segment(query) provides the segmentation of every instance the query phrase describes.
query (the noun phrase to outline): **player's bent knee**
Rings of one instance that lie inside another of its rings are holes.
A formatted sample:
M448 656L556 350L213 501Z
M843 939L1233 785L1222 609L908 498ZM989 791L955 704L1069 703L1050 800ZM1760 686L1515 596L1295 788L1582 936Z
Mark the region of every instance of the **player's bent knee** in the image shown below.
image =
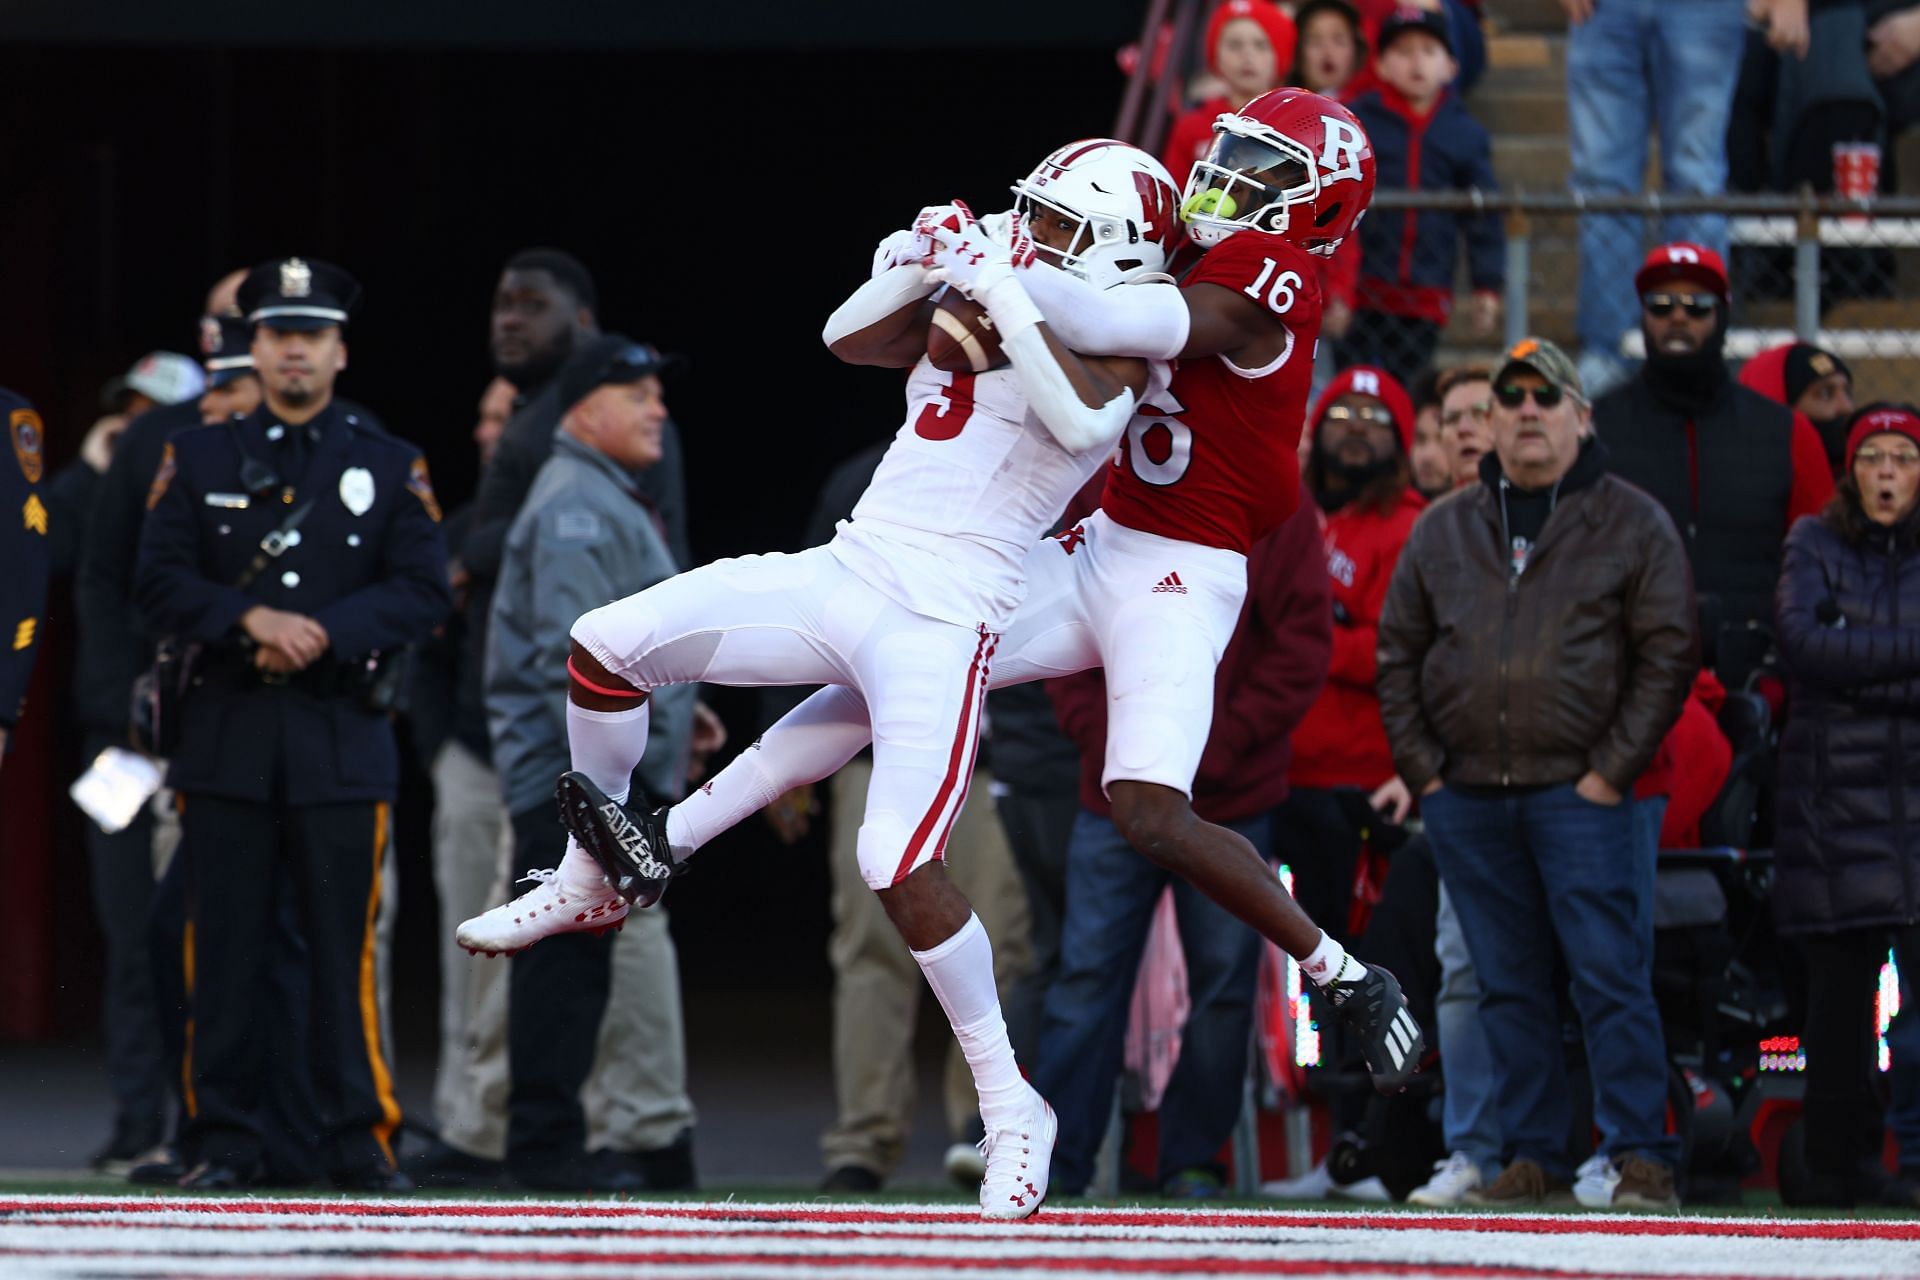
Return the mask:
M857 858L863 880L872 889L878 891L892 888L914 869L907 855L912 832L900 814L887 811L869 812L857 836Z
M632 597L590 611L578 617L570 630L572 662L582 683L601 684L612 690L627 689L644 695L651 687L637 675L615 670L619 653L645 653L651 646L651 639L657 627L657 616L651 607L637 604Z
M1151 784L1116 782L1108 789L1114 824L1134 849L1158 865L1172 866L1178 863L1184 846L1184 834L1193 821L1190 806L1183 795L1169 788Z

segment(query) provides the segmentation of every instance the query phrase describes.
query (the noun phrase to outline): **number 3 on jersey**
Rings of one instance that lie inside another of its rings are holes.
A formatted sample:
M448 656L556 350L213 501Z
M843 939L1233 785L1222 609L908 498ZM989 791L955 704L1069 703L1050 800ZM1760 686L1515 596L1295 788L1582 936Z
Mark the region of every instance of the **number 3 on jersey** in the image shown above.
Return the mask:
M1303 284L1302 276L1292 271L1280 272L1277 279L1273 278L1278 266L1273 258L1264 258L1262 270L1256 280L1242 291L1259 302L1265 290L1264 304L1277 315L1284 315L1292 309L1296 297L1295 290ZM1269 292L1268 283L1271 278L1273 283Z
M1169 392L1163 391L1137 409L1122 438L1114 465L1129 467L1140 480L1158 486L1173 485L1187 472L1192 460L1193 434L1191 428L1174 416L1186 410Z
M976 375L972 371L946 374L948 386L944 395L931 398L922 407L914 422L915 435L931 441L948 441L959 436L975 410L974 387Z

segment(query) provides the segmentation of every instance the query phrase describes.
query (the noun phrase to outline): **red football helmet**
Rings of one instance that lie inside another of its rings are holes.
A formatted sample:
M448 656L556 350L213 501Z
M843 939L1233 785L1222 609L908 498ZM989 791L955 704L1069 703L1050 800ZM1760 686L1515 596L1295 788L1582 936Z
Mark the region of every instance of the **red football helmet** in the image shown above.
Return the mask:
M1194 241L1207 248L1246 227L1280 234L1310 252L1329 257L1362 218L1374 190L1376 166L1369 139L1357 119L1340 103L1299 88L1279 88L1253 99L1238 113L1221 114L1215 122L1215 140L1206 158L1193 166L1180 211Z

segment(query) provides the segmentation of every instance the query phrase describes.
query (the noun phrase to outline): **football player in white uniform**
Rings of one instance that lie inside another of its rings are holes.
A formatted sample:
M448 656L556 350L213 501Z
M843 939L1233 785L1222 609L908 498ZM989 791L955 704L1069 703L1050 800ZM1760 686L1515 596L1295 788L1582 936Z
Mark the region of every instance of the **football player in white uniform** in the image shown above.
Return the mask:
M872 276L830 317L823 337L848 362L911 367L906 418L862 499L831 543L808 551L719 561L582 616L572 630L568 716L572 769L559 783L560 813L572 836L558 872L518 899L459 926L458 940L473 951L512 952L559 931L604 929L659 898L674 870L671 847L692 842L661 815L627 810L629 779L646 746L649 690L670 683L841 684L857 691L873 725L874 771L857 851L861 867L939 998L974 1074L986 1133L981 1205L985 1217L1025 1218L1044 1198L1056 1120L1016 1067L994 987L991 943L939 862L970 777L993 650L1024 592L1023 559L1088 477L1108 458L1139 402L1163 393L1173 373L1167 360L1076 357L1053 338L1036 309L997 308L993 318L1012 369L974 375L940 372L926 358L932 228L972 224L963 207L925 209L913 228L882 241ZM1006 238L1025 257L1090 228L1095 242L1072 248L1086 280L1108 288L1158 274L1176 231L1177 188L1157 160L1125 144L1100 139L1063 148L1050 158L1077 202L1058 199L1027 229L1020 214L1009 215Z

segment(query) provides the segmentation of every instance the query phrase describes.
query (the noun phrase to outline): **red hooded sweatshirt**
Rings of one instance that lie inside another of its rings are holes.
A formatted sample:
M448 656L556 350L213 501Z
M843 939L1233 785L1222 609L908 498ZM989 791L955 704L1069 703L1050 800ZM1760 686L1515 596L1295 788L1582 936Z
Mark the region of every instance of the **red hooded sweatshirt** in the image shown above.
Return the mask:
M1322 540L1336 618L1327 683L1295 734L1290 784L1297 788L1377 787L1395 775L1375 689L1377 628L1387 588L1400 553L1425 503L1410 486L1387 513L1354 503L1323 517ZM1310 429L1316 432L1329 406L1350 390L1376 394L1393 414L1405 448L1410 446L1414 419L1409 396L1386 372L1358 366L1348 369L1327 386L1313 408Z

